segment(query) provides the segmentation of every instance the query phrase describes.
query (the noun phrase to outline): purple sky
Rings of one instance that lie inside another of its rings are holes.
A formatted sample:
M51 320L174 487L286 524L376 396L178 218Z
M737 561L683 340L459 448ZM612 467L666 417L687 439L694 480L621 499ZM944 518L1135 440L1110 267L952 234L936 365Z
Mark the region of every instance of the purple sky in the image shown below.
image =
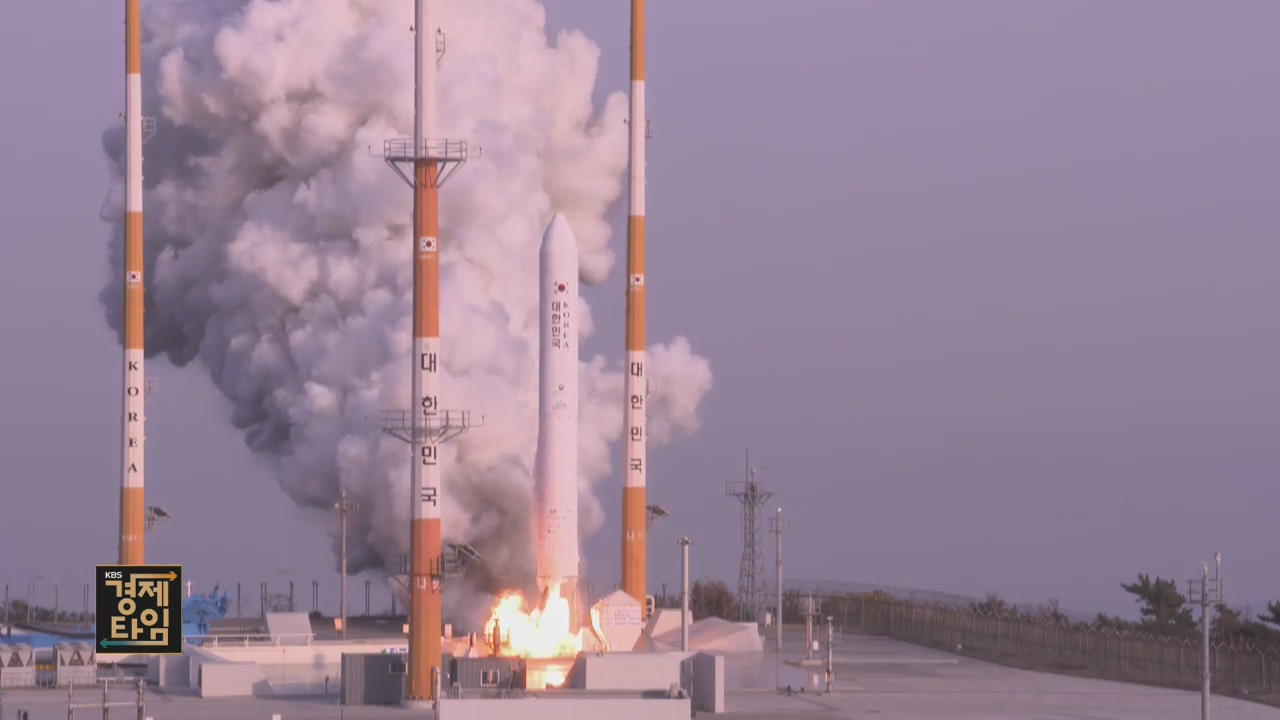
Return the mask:
M1141 570L1185 580L1220 549L1233 604L1280 599L1270 530L1280 501L1280 361L1277 200L1280 195L1280 50L1274 40L1280 6L1270 0L1131 0L1123 3L1005 0L735 2L704 0L650 7L650 324L654 340L686 333L717 373L700 434L652 454L649 493L674 513L651 534L653 588L677 578L679 534L694 537L694 574L735 581L740 547L736 506L723 495L723 480L739 478L746 443L794 522L787 550L790 574L975 593L995 588L1014 601L1057 597L1070 610L1130 613L1132 604L1118 586ZM95 297L104 277L107 230L97 215L107 185L100 133L123 110L120 4L65 0L58 3L0 3L0 61L9 69L0 172L8 234L2 246L5 365L0 502L0 583L62 583L64 604L76 607L91 564L115 557L120 352ZM178 371L157 360L147 367L160 384L149 403L149 499L175 515L149 538L149 560L183 562L197 583L298 579L302 598L314 576L332 590L333 562L322 519L294 508L226 421L229 407L196 366ZM627 2L550 0L550 25L582 28L603 47L600 94L626 86ZM621 351L621 280L586 291L600 328L588 350ZM598 586L616 582L618 490L604 494L610 523L586 544Z

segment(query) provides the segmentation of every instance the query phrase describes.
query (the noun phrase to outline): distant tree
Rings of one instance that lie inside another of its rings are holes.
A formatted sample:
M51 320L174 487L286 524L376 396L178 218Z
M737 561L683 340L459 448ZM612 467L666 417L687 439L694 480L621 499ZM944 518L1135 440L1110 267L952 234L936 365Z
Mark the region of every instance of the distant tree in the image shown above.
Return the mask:
M735 596L724 582L719 580L701 580L694 582L690 590L690 609L696 619L713 616L728 619L737 619L737 606Z
M1230 640L1242 636L1247 621L1240 611L1235 610L1223 604L1216 605L1216 613L1211 622L1211 634L1220 640Z
M1271 646L1280 645L1280 631L1254 619L1249 609L1237 610L1221 605L1217 605L1217 615L1212 624L1211 631L1219 640L1229 642L1243 642L1256 645Z
M897 602L897 598L890 593L880 590L850 593L825 599L822 605L823 614L843 619L847 622L852 618L857 618L862 610L869 606L892 604ZM789 619L794 617L796 622L804 620L799 612L799 598L795 596L793 604L784 601Z
M982 613L993 614L1004 614L1008 613L1010 609L1007 604L996 591L988 591L982 601L971 603L971 610Z
M1096 627L1114 630L1124 630L1131 629L1134 624L1117 616L1109 616L1103 613L1098 613L1094 621Z
M881 590L875 590L870 592L854 593L847 596L851 602L861 602L892 603L897 601L897 598L891 593Z
M1239 638L1250 643L1269 647L1280 648L1280 631L1265 624L1252 620L1245 620L1240 631Z
M1060 609L1060 601L1055 598L1047 601L1038 606L1036 610L1036 618L1041 621L1060 624L1068 622L1070 618Z
M1267 613L1258 615L1258 619L1262 622L1277 626L1280 626L1280 601L1275 602L1271 602L1267 604Z
M57 622L85 622L89 617L86 613L61 610L55 613L53 608L33 604L29 607L26 601L19 599L11 599L7 608L0 602L0 624L8 617L13 624L22 624L29 620L34 623Z
M1186 607L1186 598L1178 592L1176 582L1171 579L1164 579L1157 576L1154 580L1146 573L1139 573L1137 583L1122 584L1122 589L1135 596L1135 601L1141 604L1140 611L1143 618L1143 624L1162 630L1178 630L1191 628L1194 624L1191 608Z
M803 621L800 608L800 594L794 591L785 591L783 598L783 607L781 613L783 619L783 623L795 623Z

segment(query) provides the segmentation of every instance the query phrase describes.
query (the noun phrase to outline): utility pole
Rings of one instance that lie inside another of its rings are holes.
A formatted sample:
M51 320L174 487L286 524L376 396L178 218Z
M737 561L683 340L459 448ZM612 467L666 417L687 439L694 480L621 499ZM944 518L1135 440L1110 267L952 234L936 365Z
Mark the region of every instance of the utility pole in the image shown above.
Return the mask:
M371 584L371 580L365 580L364 584L365 594L365 605L364 614L367 618L370 614Z
M12 633L11 624L11 615L10 592L9 584L5 584L4 589L5 620L4 624L5 628L6 637L11 637Z
M783 638L783 596L784 592L783 575L783 535L788 527L783 515L783 511L780 506L776 511L775 517L771 518L769 531L775 534L776 543L775 554L776 602L774 621L775 625L775 687L781 688L781 673Z
M805 654L806 660L813 660L814 641L813 628L814 619L820 612L819 604L812 594L802 598L802 611L805 617Z
M770 518L770 527L768 531L776 535L775 560L776 589L775 632L776 639L775 646L776 652L780 655L782 650L783 600L783 535L789 527L783 516L783 509L778 507L774 518Z
M1211 578L1209 574L1209 566L1207 562L1202 562L1202 578L1188 580L1189 598L1199 595L1201 608L1202 655L1201 662L1201 720L1210 720L1211 676L1210 611L1212 605L1223 603L1221 572L1221 553L1215 554L1215 576Z
M685 536L679 539L678 543L681 547L682 561L681 642L681 650L687 652L689 648L689 611L689 546L693 543L689 537Z
M1209 614L1210 610L1209 595L1209 577L1208 564L1202 566L1203 575L1201 587L1202 663L1201 714L1202 720L1210 720L1211 670L1210 625Z
M344 488L341 492L341 499L332 507L340 513L341 539L340 582L340 597L341 637L345 639L347 635L347 578L348 574L347 557L348 514L359 509L359 504L348 500L346 491Z
M830 694L834 680L833 667L833 639L834 635L833 628L833 616L828 615L826 618L827 624L827 639L826 648L827 652L826 663L826 671L825 675L826 681L826 691Z

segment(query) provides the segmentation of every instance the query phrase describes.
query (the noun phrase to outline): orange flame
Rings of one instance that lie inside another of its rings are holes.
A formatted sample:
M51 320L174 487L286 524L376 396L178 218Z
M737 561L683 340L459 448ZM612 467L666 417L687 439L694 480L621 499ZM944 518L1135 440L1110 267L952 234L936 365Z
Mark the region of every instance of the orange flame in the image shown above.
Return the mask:
M582 651L584 643L583 630L571 632L572 621L569 600L561 596L560 582L548 586L544 607L527 610L523 596L517 592L509 592L500 596L485 627L485 636L499 655L533 658L558 658L573 657ZM549 676L547 684L554 684Z

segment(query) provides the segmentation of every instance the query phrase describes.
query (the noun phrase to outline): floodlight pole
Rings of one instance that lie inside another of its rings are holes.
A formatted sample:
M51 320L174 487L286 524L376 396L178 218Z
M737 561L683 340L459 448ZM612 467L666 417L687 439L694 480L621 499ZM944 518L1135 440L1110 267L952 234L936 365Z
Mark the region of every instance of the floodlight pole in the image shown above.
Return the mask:
M1215 555L1215 576L1211 578L1209 574L1209 566L1207 562L1202 563L1202 577L1188 581L1188 597L1194 598L1198 593L1200 597L1201 612L1202 655L1201 662L1201 720L1210 720L1211 678L1210 611L1211 605L1224 603L1221 574L1221 553Z
M689 594L689 547L692 543L691 539L687 536L679 538L678 543L681 547L682 557L681 632L681 650L685 652L689 651L689 605L690 601Z
M1203 575L1203 583L1201 589L1202 661L1201 720L1210 720L1211 673L1210 668L1211 655L1210 642L1209 601L1209 573L1207 563L1202 567Z
M805 630L806 660L813 660L813 622L816 612L816 605L813 595L808 595L805 605Z
M783 621L784 617L783 608L784 591L783 574L783 535L788 528L783 515L783 511L780 506L776 511L776 516L770 519L770 531L776 535L775 562L776 596L775 621L775 652L775 679L777 687L781 687L781 671L783 639Z
M338 578L339 597L340 613L342 617L342 637L347 638L347 508L342 506L342 554L342 577ZM338 505L346 505L347 499L347 491L342 491L342 501Z
M341 492L341 499L334 505L334 509L338 511L340 515L341 552L340 569L340 608L341 626L340 635L344 640L347 635L347 593L348 559L347 548L348 526L348 513L358 509L359 505L347 499L347 494L345 488Z
M782 508L778 507L773 532L776 536L776 591L777 595L775 624L776 650L780 656L782 651L783 597L783 536L785 528Z
M827 624L827 639L826 648L827 652L825 680L826 680L826 692L830 693L831 691L834 678L833 673L833 616L826 616Z

